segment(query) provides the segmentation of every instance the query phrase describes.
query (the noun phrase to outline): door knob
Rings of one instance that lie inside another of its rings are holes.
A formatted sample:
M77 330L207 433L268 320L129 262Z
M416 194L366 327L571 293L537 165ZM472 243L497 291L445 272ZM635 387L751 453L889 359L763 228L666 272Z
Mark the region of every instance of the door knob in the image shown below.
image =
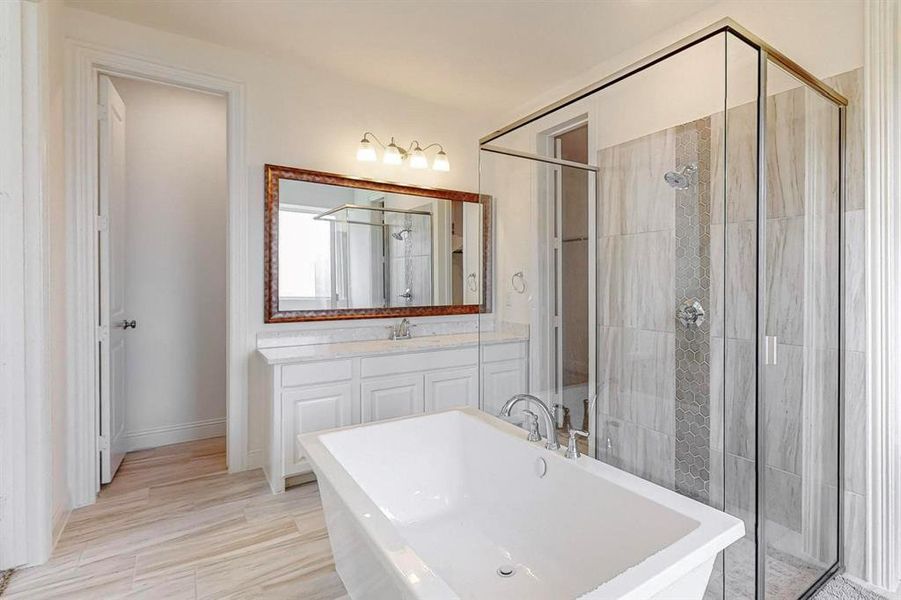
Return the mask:
M136 328L136 321L134 320L128 321L130 320L123 320L120 324L121 327L126 330L130 328Z

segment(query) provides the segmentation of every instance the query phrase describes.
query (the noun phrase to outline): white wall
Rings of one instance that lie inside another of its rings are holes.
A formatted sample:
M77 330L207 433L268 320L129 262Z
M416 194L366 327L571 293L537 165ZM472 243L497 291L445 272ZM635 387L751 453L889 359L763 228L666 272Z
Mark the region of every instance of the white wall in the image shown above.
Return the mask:
M126 436L131 450L224 434L226 411L226 233L227 218L226 101L224 97L131 79L112 79L126 106L126 296L127 318L136 320L139 326L127 333L127 378Z
M248 360L254 350L256 333L305 328L297 325L264 325L263 320L263 164L271 163L420 185L472 191L477 188L477 138L488 129L489 117L464 115L460 111L344 79L298 62L283 62L81 11L65 8L65 36L138 56L145 59L243 82L246 93L246 171L248 178L250 296L246 318L249 324L244 347ZM355 156L358 141L366 129L405 141L415 139L442 142L451 160L451 172L418 171L375 163L357 163ZM263 451L263 408L255 403L249 407L248 455L251 465Z
M863 65L863 0L831 0L827 2L815 2L783 0L726 0L672 25L662 34L640 41L629 50L611 58L600 60L595 67L568 81L549 87L547 92L533 98L525 98L520 105L492 123L493 130L595 82L725 17L731 18L818 77L823 78L853 70Z
M66 276L67 241L66 236L67 216L65 181L64 110L64 61L63 34L64 20L62 3L42 2L39 6L44 21L43 28L46 36L44 149L46 166L44 179L47 222L47 271L49 283L48 324L48 403L50 410L51 438L54 442L51 454L52 518L52 533L55 539L61 531L67 518L70 502L66 439L67 433L67 315L68 305Z

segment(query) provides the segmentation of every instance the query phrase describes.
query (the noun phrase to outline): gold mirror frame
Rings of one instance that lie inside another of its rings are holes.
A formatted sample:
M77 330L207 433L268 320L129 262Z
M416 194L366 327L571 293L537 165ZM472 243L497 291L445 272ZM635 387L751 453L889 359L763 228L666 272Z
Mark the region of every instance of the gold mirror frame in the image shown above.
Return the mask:
M492 291L490 286L491 244L491 208L490 199L471 192L403 185L296 168L265 164L264 263L264 323L279 323L361 319L390 318L471 314L488 312ZM463 202L481 203L482 210L482 304L440 305L400 307L355 308L294 311L279 311L278 274L278 237L279 183L282 179L424 197Z

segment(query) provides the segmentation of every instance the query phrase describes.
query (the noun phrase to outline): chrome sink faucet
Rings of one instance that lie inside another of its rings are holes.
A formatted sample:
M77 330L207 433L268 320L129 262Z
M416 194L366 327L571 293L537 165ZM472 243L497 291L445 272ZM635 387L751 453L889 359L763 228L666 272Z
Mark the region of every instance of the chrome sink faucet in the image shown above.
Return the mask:
M521 402L530 402L534 404L544 421L547 438L546 448L550 450L558 450L560 446L557 440L554 417L547 405L541 399L529 394L517 394L510 398L499 411L499 416L504 417L509 417L512 409L515 405ZM535 432L533 428L530 432L529 439L533 440ZM533 412L530 416L530 427L534 422L531 417L536 415Z
M400 340L412 339L412 334L411 330L415 325L409 322L408 318L403 318L398 324L387 327L391 332L391 339L395 341Z

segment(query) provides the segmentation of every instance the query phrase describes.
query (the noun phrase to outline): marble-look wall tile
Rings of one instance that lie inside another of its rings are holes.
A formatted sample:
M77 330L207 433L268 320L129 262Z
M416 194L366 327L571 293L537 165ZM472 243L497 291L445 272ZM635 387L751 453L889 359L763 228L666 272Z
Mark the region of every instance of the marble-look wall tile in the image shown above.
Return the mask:
M711 115L711 223L732 223L756 220L757 209L757 115L755 102L728 109L725 119L722 112Z
M674 457L673 440L671 436L644 428L629 422L602 415L599 419L599 431L602 439L598 449L598 458L611 465L668 488L673 489L673 469Z
M724 484L725 472L724 457L723 452L711 449L710 452L710 486L709 505L721 510L725 507L725 493Z
M772 467L766 467L766 515L768 519L785 526L795 531L801 532L802 520L801 477Z
M754 538L756 527L756 474L754 461L743 458L727 452L725 456L724 483L725 509L727 513L742 519L745 525L745 533L746 537Z
M600 412L620 419L631 419L631 405L627 401L631 398L623 393L623 354L622 347L623 329L619 327L606 327L600 326L598 330L598 337L596 346L598 355L598 403Z
M599 325L620 327L624 326L623 307L624 288L623 281L624 262L623 257L623 236L609 236L598 239L597 282L597 319Z
M866 298L865 257L866 253L865 210L853 210L845 213L843 234L845 279L845 310L843 315L845 327L845 346L848 351L866 352Z
M727 452L753 461L756 456L756 350L754 342L750 341L727 339L725 350L725 441Z
M804 400L804 351L802 347L780 344L777 350L778 364L766 368L766 414L767 436L766 446L767 464L796 475L801 475L801 455L800 450L801 438L802 404Z
M845 465L844 472L846 489L857 494L866 495L866 448L867 442L866 433L867 429L866 384L866 362L864 353L850 351L845 353L845 376L844 430L843 446L845 454Z
M792 218L768 220L767 227L767 322L766 326L767 334L777 336L779 343L804 345L804 250L805 234L803 217Z
M623 309L625 326L639 329L674 332L674 303L673 298L674 264L674 242L672 231L660 231L626 236L623 239Z
M864 208L865 185L864 170L864 155L863 146L865 139L863 100L862 69L856 69L824 80L847 98L849 102L846 115L846 201L845 206L846 210L858 210Z
M710 375L710 451L722 453L724 449L724 420L726 412L725 405L725 386L726 382L725 365L725 340L720 337L710 337L710 363L709 367Z
M675 141L673 128L600 150L598 156L600 192L600 232L601 236L672 230L673 224L674 190L665 183L663 175L674 168L673 162Z
M844 561L847 573L858 578L866 578L865 568L866 562L866 500L864 496L845 491L843 507L843 519L845 543Z
M643 427L671 435L673 434L674 420L674 341L673 334L649 331L626 329L623 335L623 393L630 397L631 411L631 421Z
M751 340L756 338L757 267L757 239L755 222L728 223L726 230L725 284L724 323L725 337L734 339ZM711 269L711 278L718 271L715 267Z
M708 321L711 336L724 337L724 327L726 288L725 283L728 277L733 277L734 273L727 273L725 262L726 228L722 223L719 224L711 224L710 230L709 243L710 260L709 265L709 300Z
M767 99L766 128L766 139L767 219L804 215L805 209L804 188L805 182L806 130L805 88L799 87L771 96Z
M643 330L601 327L599 331L598 349L599 355L599 400L603 413L671 436L673 431L674 363L674 343L673 334Z

